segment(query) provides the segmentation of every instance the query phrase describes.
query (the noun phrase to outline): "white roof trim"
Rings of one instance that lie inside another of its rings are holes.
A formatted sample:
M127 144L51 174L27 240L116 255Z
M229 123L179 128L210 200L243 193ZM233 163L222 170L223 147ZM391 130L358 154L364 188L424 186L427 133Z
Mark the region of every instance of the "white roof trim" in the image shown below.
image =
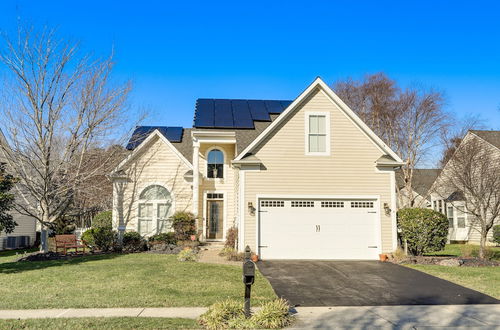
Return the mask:
M160 133L158 129L155 129L145 140L141 142L141 144L134 149L132 153L123 160L111 173L112 174L118 171L124 166L130 162L143 148L145 148L154 137L157 136L173 151L180 160L184 162L186 166L187 166L191 169L193 169L192 165L172 144L164 135Z
M361 119L343 102L323 80L318 76L278 117L278 118L269 125L259 136L236 157L235 161L241 160L244 156L252 151L269 134L279 125L281 121L285 120L296 108L315 88L319 87L360 129L370 137L376 146L391 156L398 162L404 163L403 162L400 157L385 144Z

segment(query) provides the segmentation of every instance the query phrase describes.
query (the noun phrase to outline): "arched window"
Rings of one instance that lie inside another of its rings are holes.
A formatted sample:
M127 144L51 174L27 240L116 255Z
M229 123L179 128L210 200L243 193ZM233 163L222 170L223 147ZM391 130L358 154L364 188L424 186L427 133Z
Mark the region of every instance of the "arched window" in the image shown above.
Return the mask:
M171 231L171 224L169 219L172 212L172 200L170 192L165 187L158 185L151 185L144 189L139 196L138 215L138 232L144 236L148 236L164 232Z
M164 187L159 185L151 185L144 189L140 195L140 199L147 200L155 200L170 199L170 194L168 190Z
M218 149L213 149L208 153L207 160L207 177L210 178L223 178L224 155L222 151Z

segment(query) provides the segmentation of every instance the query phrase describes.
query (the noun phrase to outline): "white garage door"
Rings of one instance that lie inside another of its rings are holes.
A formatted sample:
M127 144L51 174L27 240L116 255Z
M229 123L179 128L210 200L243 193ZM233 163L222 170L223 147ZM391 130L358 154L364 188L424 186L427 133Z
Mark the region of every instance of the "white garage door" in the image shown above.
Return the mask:
M378 259L378 245L378 202L374 199L353 200L341 199L334 199L316 200L304 198L305 199L261 199L259 207L259 251L262 259Z

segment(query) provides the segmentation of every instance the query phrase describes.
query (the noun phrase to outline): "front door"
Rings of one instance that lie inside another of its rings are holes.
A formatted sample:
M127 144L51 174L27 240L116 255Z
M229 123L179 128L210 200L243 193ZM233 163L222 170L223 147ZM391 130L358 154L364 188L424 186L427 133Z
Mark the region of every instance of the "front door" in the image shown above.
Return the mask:
M207 200L207 239L219 240L223 239L223 200Z

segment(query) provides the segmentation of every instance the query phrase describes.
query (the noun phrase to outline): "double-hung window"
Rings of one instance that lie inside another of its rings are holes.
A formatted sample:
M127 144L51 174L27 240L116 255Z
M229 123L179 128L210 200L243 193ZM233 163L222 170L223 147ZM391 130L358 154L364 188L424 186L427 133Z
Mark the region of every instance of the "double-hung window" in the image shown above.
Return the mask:
M329 113L323 112L306 112L306 155L330 155L330 132Z

